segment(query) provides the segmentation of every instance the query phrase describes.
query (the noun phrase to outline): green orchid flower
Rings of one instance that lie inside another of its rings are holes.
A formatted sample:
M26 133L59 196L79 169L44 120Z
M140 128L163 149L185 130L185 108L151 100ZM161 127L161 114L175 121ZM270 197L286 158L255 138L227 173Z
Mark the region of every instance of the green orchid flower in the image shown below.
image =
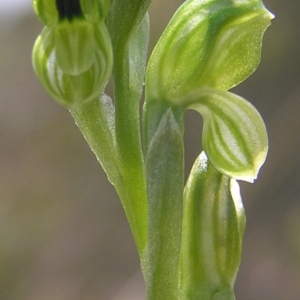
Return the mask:
M245 216L237 180L253 182L266 158L268 147L268 139L265 125L258 111L247 101L229 91L252 74L259 65L263 35L273 16L264 6L261 0L186 0L176 12L157 43L148 61L149 21L147 10L152 0L33 0L34 11L46 25L33 47L33 65L37 76L49 94L60 104L68 109L119 195L136 244L146 285L146 300L235 300L233 288L240 263L245 221ZM203 150L197 158L185 185L184 146L184 119L188 109L196 110L203 118L202 146ZM105 86L111 76L113 87L112 97L106 95ZM142 115L140 117L140 103L145 89L145 98Z
M108 14L108 6L110 2L88 1L44 1L40 1L34 1L34 6L38 15L47 25L35 43L33 51L33 63L36 74L44 86L51 96L64 106L68 108L76 108L96 100L103 90L111 74L112 68L112 48L109 35L103 18ZM96 17L93 9L95 6L96 8Z

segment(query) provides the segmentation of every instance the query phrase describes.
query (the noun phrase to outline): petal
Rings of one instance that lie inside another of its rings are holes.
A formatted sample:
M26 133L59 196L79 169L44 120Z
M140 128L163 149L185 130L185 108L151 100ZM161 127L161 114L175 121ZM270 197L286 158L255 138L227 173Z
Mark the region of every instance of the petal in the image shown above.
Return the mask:
M208 88L203 88L195 91L181 99L181 104L200 113L204 120L203 134L202 137L203 148L216 169L222 173L236 179L244 180L249 182L253 182L266 158L268 147L268 140L265 125L258 111L246 100L234 94L224 91Z

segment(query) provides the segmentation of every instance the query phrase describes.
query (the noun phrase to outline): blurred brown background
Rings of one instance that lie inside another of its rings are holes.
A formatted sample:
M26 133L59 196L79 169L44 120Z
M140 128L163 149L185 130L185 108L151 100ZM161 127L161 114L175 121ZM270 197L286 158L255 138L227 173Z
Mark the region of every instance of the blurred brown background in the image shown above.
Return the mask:
M25 0L28 9L20 13L18 4L14 9L17 15L0 12L0 247L0 300L144 300L144 287L139 268L139 262L130 232L117 196L67 111L52 101L34 76L31 65L31 50L35 39L43 27ZM242 193L247 215L247 222L242 263L236 285L237 300L300 300L300 89L300 0L265 0L265 5L277 16L265 36L261 63L256 73L234 91L252 102L262 114L269 132L270 148L268 159L255 184L242 184ZM152 45L175 10L184 1L174 0L164 1L154 0L150 10L152 21ZM201 118L190 112L187 122L187 166L189 167L200 150Z

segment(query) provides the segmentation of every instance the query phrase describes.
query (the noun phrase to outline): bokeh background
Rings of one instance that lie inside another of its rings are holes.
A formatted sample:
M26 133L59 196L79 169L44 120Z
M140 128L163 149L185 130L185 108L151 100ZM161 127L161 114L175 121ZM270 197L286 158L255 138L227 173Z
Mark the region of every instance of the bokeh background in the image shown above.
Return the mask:
M2 0L0 6L0 300L144 300L144 287L136 251L123 211L115 192L67 111L52 101L33 74L31 63L31 48L43 26L33 13L29 0ZM237 300L300 300L300 39L300 0L265 0L265 6L277 16L265 35L261 63L256 73L234 91L252 102L262 114L269 132L270 148L268 159L260 173L257 182L253 185L241 183L242 193L247 215L247 223L242 262L236 285ZM174 0L162 1L154 0L150 10L151 18L151 48L175 10L184 1ZM187 167L189 168L200 150L201 118L190 112L187 119L186 150Z

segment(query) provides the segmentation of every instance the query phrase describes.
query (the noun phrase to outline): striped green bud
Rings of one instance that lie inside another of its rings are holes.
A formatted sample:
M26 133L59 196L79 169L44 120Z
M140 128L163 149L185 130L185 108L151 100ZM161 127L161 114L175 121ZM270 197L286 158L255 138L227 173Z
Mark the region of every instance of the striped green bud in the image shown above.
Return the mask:
M235 180L228 177L218 172L207 159L203 151L196 161L187 182L184 193L184 204L182 241L181 252L181 295L180 299L185 300L199 299L204 300L235 300L233 287L240 263L241 257L242 242L245 224L245 218L244 211L238 184Z
M97 24L93 24L92 29L89 24L83 31L87 33L88 37L83 37L83 33L79 33L70 34L68 40L64 40L64 30L72 32L68 24L63 24L66 28L56 30L48 27L44 29L36 41L33 50L33 64L36 74L49 94L58 102L62 105L68 108L77 108L96 99L102 92L110 76L112 68L112 48L106 25L102 22ZM82 37L82 41L87 41L87 45L83 45L77 38ZM73 62L77 57L80 61ZM86 56L91 55L91 61ZM82 52L84 57L79 58ZM78 49L72 49L75 45ZM76 37L74 42L74 36Z
M146 83L148 96L155 99L172 99L183 96L188 92L203 86L207 86L227 90L237 85L254 72L260 60L261 45L263 34L270 23L272 16L265 8L260 0L188 0L178 9L157 44L150 58L147 70Z
M208 88L201 88L187 94L186 96L172 102L172 105L180 105L197 111L202 115L204 122L202 137L202 142L203 148L216 169L220 172L236 179L253 182L256 178L260 168L265 161L268 149L268 139L266 129L263 121L257 110L247 101L241 97L229 92Z

